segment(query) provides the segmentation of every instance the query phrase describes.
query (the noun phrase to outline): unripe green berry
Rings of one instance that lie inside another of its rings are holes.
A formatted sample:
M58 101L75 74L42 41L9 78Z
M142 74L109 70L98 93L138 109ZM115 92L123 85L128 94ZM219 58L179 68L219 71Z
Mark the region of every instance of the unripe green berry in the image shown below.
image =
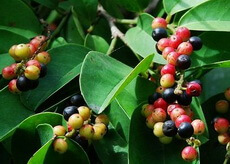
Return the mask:
M59 125L54 127L53 128L54 135L59 136L64 136L66 132L66 130L64 126Z
M154 125L153 132L156 137L161 137L165 136L163 132L163 124L165 123L162 122L158 122Z
M104 128L99 127L101 126L94 126L96 125L93 126L94 132L92 139L95 140L101 140L105 134L104 129Z
M25 44L20 44L16 46L15 49L15 56L20 59L26 59L30 57L30 51L29 47Z
M84 122L84 121L81 115L79 114L74 114L70 116L68 120L68 125L69 125L74 129L80 129L82 126Z
M106 134L107 130L107 128L105 124L103 123L96 123L96 125L95 123L93 127L99 127L101 130L104 136Z
M87 140L92 139L92 138L94 134L94 130L93 126L89 124L86 124L84 125L80 128L79 133L81 137L87 139Z
M66 152L68 148L68 144L67 143L64 139L58 138L59 139L55 139L55 141L53 143L54 151L58 152L58 153L62 154Z
M173 138L172 137L162 136L164 137L160 137L159 140L160 142L164 144L168 144L171 143Z
M79 113L82 117L84 121L88 120L90 117L91 116L91 112L89 108L85 106L79 106L81 107L77 107L79 108L77 109Z
M95 123L102 123L106 125L107 127L109 123L109 119L108 116L104 114L101 114L97 116L95 120Z

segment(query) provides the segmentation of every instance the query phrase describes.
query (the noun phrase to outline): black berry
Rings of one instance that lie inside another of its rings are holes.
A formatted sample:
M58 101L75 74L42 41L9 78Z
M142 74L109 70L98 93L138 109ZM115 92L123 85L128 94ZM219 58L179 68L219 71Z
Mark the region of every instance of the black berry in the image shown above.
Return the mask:
M162 95L162 98L168 103L172 103L176 100L177 96L178 95L174 94L174 88L168 88L166 89L165 89Z
M171 137L176 135L177 133L177 129L174 122L171 120L167 120L169 121L165 121L163 125L163 132L165 136Z
M183 123L182 122L178 128L178 135L183 138L188 138L192 136L194 132L193 126L190 124L192 123L184 122Z
M70 98L70 100L71 104L77 106L77 107L82 106L86 103L85 102L82 95L81 94L77 94L73 96Z
M87 140L83 138L79 136L81 135L78 135L72 139L75 141L85 150L88 148L88 140Z
M192 101L192 97L190 96L185 92L181 93L183 94L177 96L178 105L179 104L185 106L189 105L189 103L190 105Z
M168 34L167 36L167 32L166 29L162 28L157 28L153 30L152 35L153 39L156 41L158 41L163 38L167 38Z
M193 48L193 50L200 50L201 49L203 44L202 45L202 41L199 37L195 36L193 36L189 38L189 42L192 44Z
M162 95L160 93L156 92L155 93L149 96L148 98L148 102L149 104L153 104L157 99L162 97Z
M63 115L66 121L67 120L68 122L69 117L74 114L77 113L78 113L77 107L75 106L70 106L66 107L63 111Z
M46 65L41 63L40 65L41 65L40 78L44 77L45 75L46 77L47 71L47 66Z
M21 91L28 91L31 87L31 80L28 79L24 76L20 76L17 80L16 84L17 88Z
M177 67L182 70L188 69L191 65L191 60L189 56L187 55L180 55L177 60Z

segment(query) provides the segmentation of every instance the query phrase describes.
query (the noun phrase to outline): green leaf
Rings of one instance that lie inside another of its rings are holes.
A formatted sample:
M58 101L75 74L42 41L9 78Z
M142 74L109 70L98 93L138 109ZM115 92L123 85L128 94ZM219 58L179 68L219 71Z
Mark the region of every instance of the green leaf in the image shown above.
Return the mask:
M8 66L14 63L15 61L14 62L13 57L12 59L8 53L4 54L1 54L0 57L0 70L1 70L7 66ZM0 73L1 74L2 74L2 70Z
M65 45L66 44L67 44L66 40L62 37L59 37L52 42L51 43L50 48L53 48Z
M40 4L49 8L53 9L57 7L59 2L59 0L47 0L49 1L45 0L33 0Z
M149 3L150 0L115 0L115 2L119 5L123 7L129 11L136 12L143 12L143 9L147 7Z
M129 67L110 57L98 52L90 52L86 57L83 64L81 71L80 80L80 85L81 91L88 105L97 113L101 113L118 94L141 72L146 71L150 64L152 59L152 55L148 56L137 65L133 70ZM101 69L102 67L103 65L103 69Z
M163 3L165 11L169 14L172 15L178 12L191 8L200 4L203 2L208 1L206 0L194 0L190 1L184 0L163 0Z
M109 44L104 40L105 39L99 36L93 35L88 34L85 39L84 46L85 46L95 51L102 52L102 53L106 53L109 48Z
M1 112L0 119L0 129L1 129L0 134L0 138L1 142L4 138L6 138L13 134L10 131L14 128L23 120L33 114L34 113L30 111L21 104L20 100L18 95L15 95L9 92L8 89L9 88L6 88L0 91L0 100L1 98L0 105Z
M166 64L166 62L161 55L158 54L155 48L156 42L152 39L151 35L152 31L151 27L151 23L153 19L154 18L150 15L145 13L140 15L138 21L137 26L128 30L125 35L125 40L126 38L127 43L132 50L144 58L151 54L155 54L154 55L153 61L160 64Z
M41 144L39 136L37 133L36 128L39 124L47 123L53 126L58 125L62 125L63 118L62 115L53 113L40 113L29 117L19 124L12 138L12 154L15 160L15 163L26 163L33 154L34 153L40 148Z
M10 155L4 147L2 143L0 143L0 152L1 154L0 159L1 163L6 164L10 164L11 162L11 160Z
M20 0L1 0L0 3L0 9L1 13L0 18L0 26L4 26L13 30L21 30L35 32L33 33L40 34L41 32L41 26L38 19L37 18L29 6L22 1Z
M50 54L52 59L50 63L47 65L48 69L48 73L47 73L46 77L40 80L39 86L35 89L21 94L21 99L24 104L29 108L33 110L35 110L47 99L59 90L69 82L77 76L79 75L82 62L84 58L89 51L90 50L86 48L78 45L72 44L65 44L67 45L57 47L48 51Z
M227 4L230 2L227 0L215 0L213 1L209 1L205 2L198 6L190 10L182 17L181 18L179 22L179 26L184 26L190 29L191 30L210 31L230 31L230 12L229 7Z
M179 140L175 138L173 140L170 144L166 145L163 144L159 142L157 137L154 136L152 130L148 129L145 123L145 119L141 114L141 108L143 104L142 103L135 111L132 116L131 121L130 129L129 142L129 162L133 164L148 163L166 164L164 163L172 164L185 164L189 163L185 161L181 158L181 152L186 145L187 147L187 143L183 140ZM195 163L199 164L199 160L193 163L195 164Z
M49 140L53 138L54 134L53 131L53 127L50 125L46 123L42 124L39 124L36 128L37 131L40 138L41 145L42 145L46 144Z
M89 164L90 163L86 153L84 151L78 144L69 139L66 139L66 141L68 145L68 150L64 154L60 154L54 151L52 143L53 143L53 140L51 140L38 150L28 162L28 164L49 164L53 163L57 164L70 163Z

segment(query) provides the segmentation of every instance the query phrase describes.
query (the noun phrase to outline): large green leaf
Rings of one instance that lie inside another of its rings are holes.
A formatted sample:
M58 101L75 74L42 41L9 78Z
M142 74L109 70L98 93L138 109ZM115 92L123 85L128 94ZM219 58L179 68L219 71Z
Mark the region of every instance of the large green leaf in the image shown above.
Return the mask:
M85 46L95 51L96 51L100 52L105 53L107 52L109 48L109 44L104 40L105 39L99 36L93 35L88 34L85 39L84 46Z
M41 145L42 145L46 144L49 140L53 138L54 134L53 131L53 127L49 124L45 123L43 124L39 124L36 128L37 132L39 136Z
M49 164L53 163L57 164L70 163L89 164L89 160L86 153L84 151L78 144L69 139L66 140L66 141L68 145L68 149L64 154L60 154L54 151L52 143L53 143L53 140L51 140L38 150L28 162L28 164Z
M125 40L126 38L127 43L132 50L136 53L143 57L145 57L151 54L154 54L154 58L153 61L157 63L163 64L167 63L166 62L161 55L158 54L155 48L156 42L152 39L151 35L152 31L151 27L151 23L153 19L154 18L150 15L145 13L140 15L138 21L137 26L128 30L125 35Z
M187 9L198 5L202 3L203 2L208 1L206 0L194 0L190 1L186 0L163 0L163 3L165 11L169 14L172 15L176 13Z
M53 113L41 113L32 116L26 119L22 122L20 123L15 132L12 138L12 146L11 144L12 154L14 158L16 164L17 163L26 163L33 154L34 153L41 147L41 143L40 138L37 132L36 127L40 124L46 123L51 125L53 126L58 125L62 125L63 119L62 115Z
M88 105L97 113L101 113L118 94L140 73L147 70L152 60L152 56L148 56L137 65L133 70L129 67L110 57L98 52L90 52L86 57L83 64L81 71L80 80L80 85L81 91Z
M30 35L30 37L34 36L34 34L38 34L41 33L41 27L39 22L37 18L29 6L22 1L20 0L1 0L0 3L0 9L1 13L0 18L0 27L9 29L15 31L19 31L25 35ZM26 31L30 31L31 32L26 32Z
M85 48L85 47L73 44L68 44L66 45L57 47L48 51L50 54L52 59L50 63L47 65L48 69L48 72L46 76L40 80L39 86L34 90L29 91L21 94L21 99L24 104L28 107L33 110L36 110L39 106L42 103L69 82L73 79L79 74L82 62L84 58L89 51L89 49Z
M23 120L33 114L34 113L30 111L21 104L20 100L18 95L15 95L9 92L8 89L9 88L6 88L0 91L0 100L1 98L0 105L0 109L1 113L0 118L0 130L1 128L0 135L0 140L7 137L11 135L12 134L11 132L8 136L7 134Z
M133 114L131 121L130 129L129 142L129 162L133 164L147 163L168 164L184 164L188 163L181 158L181 152L186 145L187 145L185 141L183 140L179 140L175 138L173 140L171 144L165 145L159 142L157 137L154 136L152 130L148 129L145 123L145 119L141 114L141 106L139 106L135 111ZM192 163L194 163L199 164L199 160L196 160L198 161Z
M179 26L183 26L187 27L191 30L210 31L230 31L230 18L229 1L227 0L212 0L203 3L200 5L190 10L182 17L181 18L179 22Z
M56 8L58 6L59 0L47 0L49 1L45 0L33 0L40 4L52 9Z
M142 12L144 8L146 8L150 0L115 0L117 4L118 4L128 10L134 12Z

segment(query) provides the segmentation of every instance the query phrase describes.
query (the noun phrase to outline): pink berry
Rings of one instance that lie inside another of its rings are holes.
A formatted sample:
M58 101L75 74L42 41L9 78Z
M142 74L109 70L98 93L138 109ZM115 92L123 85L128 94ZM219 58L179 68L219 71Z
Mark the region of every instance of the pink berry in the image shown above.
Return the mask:
M174 65L168 64L164 66L161 70L161 75L168 74L175 75L176 71L176 69Z
M173 65L176 66L177 64L177 60L180 55L179 53L175 52L170 52L167 57L167 59L168 63Z
M167 27L167 23L165 19L163 18L158 17L154 19L152 23L152 27L153 29L161 27L162 28L166 28Z
M170 47L172 47L176 49L183 41L181 37L177 35L171 35L170 38L170 44L169 42Z
M26 67L33 65L37 67L41 70L41 66L39 62L36 60L30 60L26 63Z
M160 108L157 108L153 110L152 115L153 119L157 122L161 122L165 121L166 117L166 113L164 109Z
M154 103L154 108L161 108L165 110L166 112L168 105L168 103L162 98L158 98Z
M157 47L161 52L167 47L169 47L170 40L167 38L164 38L160 39L157 43Z
M170 115L171 115L171 113L174 109L179 107L180 108L182 107L178 104L172 104L168 106L167 109L167 114Z
M198 119L194 119L196 120L193 120L191 124L192 124L194 130L194 134L196 135L200 135L204 133L205 129L205 125L203 121Z
M162 55L165 60L167 60L167 57L170 52L174 52L175 50L175 49L171 47L167 47L163 49L165 50L162 51Z
M16 84L17 80L15 79L14 79L10 81L8 85L8 88L11 93L20 93L21 91L17 88Z
M198 153L195 148L192 147L192 146L189 146L185 147L182 151L181 155L184 160L187 161L191 162L192 161L196 159L198 155Z
M170 117L172 121L174 121L181 115L185 115L186 114L185 110L179 107L177 108L176 108L171 112Z
M10 66L5 67L2 71L2 77L5 79L9 80L14 78L15 76L16 78L16 74L14 68Z
M216 120L215 118L214 127L215 129L218 133L223 134L221 133L226 133L228 131L229 127L229 121L227 119L223 118L217 118Z
M179 27L176 31L176 35L180 36L181 37L183 41L187 41L190 37L191 34L189 29L185 27Z
M175 121L175 124L177 128L179 127L181 123L186 122L187 122L191 123L192 121L190 117L186 115L181 115L178 117L177 118Z
M171 74L165 74L161 77L160 82L161 86L165 87L166 88L172 87L174 85L175 81L175 79L173 75Z
M178 46L177 51L179 54L190 55L191 55L192 51L193 53L193 48L191 44L192 43L187 42L183 42Z

